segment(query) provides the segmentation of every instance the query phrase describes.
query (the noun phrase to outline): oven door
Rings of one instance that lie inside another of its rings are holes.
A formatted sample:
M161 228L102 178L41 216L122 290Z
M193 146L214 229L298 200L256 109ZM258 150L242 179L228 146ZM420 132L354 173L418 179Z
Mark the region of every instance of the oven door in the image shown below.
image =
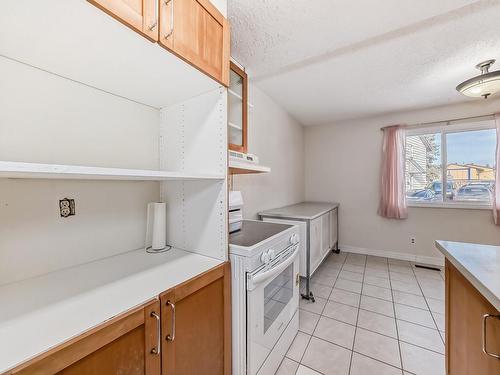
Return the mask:
M248 374L255 375L270 353L297 310L299 298L299 262L298 258L299 246L295 245L283 251L270 265L264 266L251 273L247 273L247 360Z

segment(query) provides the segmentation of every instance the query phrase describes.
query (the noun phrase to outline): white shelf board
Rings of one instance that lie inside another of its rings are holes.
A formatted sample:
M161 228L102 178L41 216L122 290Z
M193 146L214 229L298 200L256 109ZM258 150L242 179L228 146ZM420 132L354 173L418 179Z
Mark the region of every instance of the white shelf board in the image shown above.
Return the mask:
M228 122L228 125L233 128L241 131L242 129L242 127L235 124L231 122Z
M243 100L242 96L238 94L234 91L230 89L228 89L228 92L231 96L240 100Z
M180 180L223 180L225 176L214 174L206 174L175 172L171 171L150 170L111 168L84 166L32 163L4 161L0 161L0 178L46 179L75 179L98 180L132 180L157 181Z
M129 252L13 283L0 286L0 373L1 373L92 328L117 315L156 297L161 293L214 267L220 265L223 261L174 248L166 252L157 254L148 254L142 249Z
M229 164L230 174L239 174L262 173L267 173L271 172L271 168L266 166L244 162L237 161L229 159Z
M220 84L160 46L127 27L88 2L81 0L67 0L63 1L12 1L0 11L0 55L51 73L133 101L157 108L163 108L218 88Z

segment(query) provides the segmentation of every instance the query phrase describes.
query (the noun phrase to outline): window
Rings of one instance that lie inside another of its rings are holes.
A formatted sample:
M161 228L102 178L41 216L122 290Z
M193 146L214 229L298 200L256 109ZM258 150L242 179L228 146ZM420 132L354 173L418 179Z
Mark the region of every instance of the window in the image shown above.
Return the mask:
M448 123L438 126L407 129L406 137L406 158L405 167L407 200L410 206L420 206L424 205L435 206L464 207L490 207L492 203L492 198L495 176L495 164L496 132L493 120L484 118L478 121L458 122Z

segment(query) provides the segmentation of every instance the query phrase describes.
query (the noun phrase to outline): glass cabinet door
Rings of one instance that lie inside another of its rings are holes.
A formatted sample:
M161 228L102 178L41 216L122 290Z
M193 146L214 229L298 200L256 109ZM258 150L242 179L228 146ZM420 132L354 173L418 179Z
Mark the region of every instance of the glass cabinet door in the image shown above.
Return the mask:
M228 92L228 135L229 149L246 153L247 151L247 74L235 64L231 62L230 69L230 80Z

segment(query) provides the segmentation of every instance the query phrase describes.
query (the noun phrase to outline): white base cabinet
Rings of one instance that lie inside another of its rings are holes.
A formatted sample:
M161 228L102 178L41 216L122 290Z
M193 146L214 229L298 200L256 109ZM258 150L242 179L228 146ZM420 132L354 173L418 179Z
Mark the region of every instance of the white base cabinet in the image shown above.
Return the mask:
M308 278L313 275L316 270L328 254L329 250L338 250L338 233L337 226L338 215L337 217L338 204L334 203L327 203L306 202L298 204L266 211L259 213L262 220L272 222L295 225L298 225L300 230L300 263L299 268L301 276Z

